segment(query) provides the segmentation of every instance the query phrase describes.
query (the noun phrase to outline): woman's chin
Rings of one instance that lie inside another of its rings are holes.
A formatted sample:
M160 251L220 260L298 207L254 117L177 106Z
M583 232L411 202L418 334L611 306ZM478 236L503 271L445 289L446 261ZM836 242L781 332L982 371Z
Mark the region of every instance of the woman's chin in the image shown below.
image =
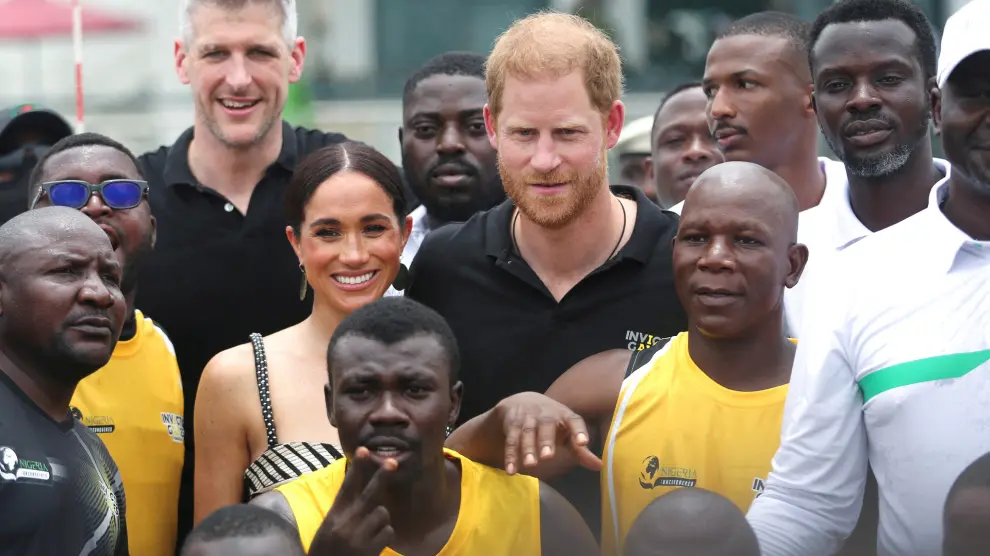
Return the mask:
M364 289L356 291L345 291L335 288L336 291L332 291L330 298L332 305L337 307L343 312L348 314L358 309L383 297L388 288L388 284L375 284Z

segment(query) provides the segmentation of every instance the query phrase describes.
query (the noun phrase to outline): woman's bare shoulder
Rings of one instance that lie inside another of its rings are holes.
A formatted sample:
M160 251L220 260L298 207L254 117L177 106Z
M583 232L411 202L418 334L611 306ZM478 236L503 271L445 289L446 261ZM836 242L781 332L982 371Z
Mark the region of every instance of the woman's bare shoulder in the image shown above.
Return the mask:
M202 389L202 385L233 387L250 384L253 388L256 381L254 350L251 343L245 343L220 352L209 361L203 371L200 383Z

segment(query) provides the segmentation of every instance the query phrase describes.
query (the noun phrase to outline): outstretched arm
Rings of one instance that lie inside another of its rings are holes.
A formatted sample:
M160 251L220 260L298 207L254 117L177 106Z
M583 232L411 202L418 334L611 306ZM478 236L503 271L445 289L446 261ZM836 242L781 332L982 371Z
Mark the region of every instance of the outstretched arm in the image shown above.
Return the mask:
M617 349L603 352L590 356L573 366L553 383L546 392L547 396L563 404L582 417L595 432L602 430L606 432L611 420L628 366L633 352L626 349Z
M559 476L582 462L595 470L600 467L600 461L587 447L589 436L588 430L582 418L563 405L542 394L526 391L502 400L495 408L469 421L454 431L447 440L446 446L477 462L496 468L503 468L510 475L520 472L543 479Z
M571 504L551 487L541 482L540 487L540 512L541 550L543 555L594 556L600 556L600 550L588 526Z
M483 464L504 469L510 474L520 471L545 480L557 477L580 465L597 471L602 463L587 447L590 438L589 425L596 431L607 426L616 403L630 352L623 350L612 350L589 357L575 365L554 382L545 395L530 392L515 395L503 400L491 410L465 423L448 438L447 447Z

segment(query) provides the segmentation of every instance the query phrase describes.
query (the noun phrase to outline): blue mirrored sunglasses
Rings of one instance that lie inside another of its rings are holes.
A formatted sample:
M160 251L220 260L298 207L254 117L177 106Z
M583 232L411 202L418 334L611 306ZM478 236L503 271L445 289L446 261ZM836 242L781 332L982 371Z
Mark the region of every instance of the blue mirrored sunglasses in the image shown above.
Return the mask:
M96 184L92 184L79 180L67 180L43 183L31 206L33 209L43 196L47 195L52 205L80 209L86 205L93 194L99 194L104 203L109 207L116 210L130 209L138 206L149 191L148 183L140 180L115 179Z

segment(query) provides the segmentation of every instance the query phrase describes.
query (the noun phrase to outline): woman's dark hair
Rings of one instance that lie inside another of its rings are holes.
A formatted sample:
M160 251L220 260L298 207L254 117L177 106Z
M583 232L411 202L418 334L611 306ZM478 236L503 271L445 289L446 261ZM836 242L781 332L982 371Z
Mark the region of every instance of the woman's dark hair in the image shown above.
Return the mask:
M395 214L399 222L400 228L404 230L406 214L406 198L402 178L397 168L386 156L364 143L348 141L324 147L309 154L299 163L289 184L285 199L286 215L290 226L298 233L304 219L305 210L318 187L333 176L341 172L348 171L357 172L365 175L377 183L392 201Z

